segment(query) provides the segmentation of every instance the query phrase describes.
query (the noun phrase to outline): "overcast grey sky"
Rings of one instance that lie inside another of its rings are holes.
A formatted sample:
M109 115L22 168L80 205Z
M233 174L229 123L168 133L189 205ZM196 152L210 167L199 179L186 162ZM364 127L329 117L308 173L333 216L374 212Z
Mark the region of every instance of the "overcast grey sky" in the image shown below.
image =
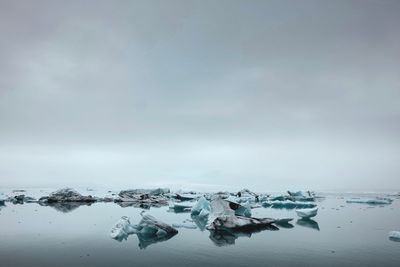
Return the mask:
M163 1L98 1L42 1L0 0L0 186L92 186L135 187L164 186L192 188L248 188L256 190L312 189L325 190L400 190L400 0L232 1Z

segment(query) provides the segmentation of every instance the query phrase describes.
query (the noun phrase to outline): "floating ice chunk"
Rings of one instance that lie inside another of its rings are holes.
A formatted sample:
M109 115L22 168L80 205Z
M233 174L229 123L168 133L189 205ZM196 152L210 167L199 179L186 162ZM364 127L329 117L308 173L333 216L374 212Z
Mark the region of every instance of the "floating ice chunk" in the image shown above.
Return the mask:
M317 215L318 209L319 208L313 208L309 209L300 209L296 210L297 215L300 217L305 218L303 219L308 218L315 217Z
M135 227L131 225L129 218L125 216L123 216L114 226L111 230L110 237L119 241L126 240L129 235L137 232Z
M79 193L76 191L70 188L63 188L52 193L47 197L43 197L39 199L39 201L44 202L50 203L63 202L91 202L96 202L97 200L93 197L89 195L90 196L84 196Z
M137 234L139 241L139 247L144 248L151 244L167 240L179 232L176 229L169 225L165 223L154 218L153 216L141 213L142 218L138 225L133 225L131 224L128 217L122 217L111 230L110 236L115 239L119 241L126 239L131 234Z
M185 222L185 221L182 223L176 223L172 224L172 227L177 228L195 229L197 229L197 225L193 223L189 222Z
M217 197L213 200L212 200L210 204L211 210L210 214L209 219L211 222L215 219L220 216L233 216L235 215L235 211L231 208L228 201L226 201L219 197Z
M238 204L238 206L234 205L233 206L231 201L230 204L230 205L232 209L232 205L235 211L235 215L240 216L251 217L252 213L251 212L251 205L248 200L248 202L245 203L241 205L242 204ZM234 202L233 204L235 204Z
M246 229L255 228L260 228L269 225L273 224L276 220L269 218L251 218L242 216L228 215L221 215L223 216L219 216L212 221L207 227L207 229L211 230L226 229L231 229L238 230L248 228Z
M150 215L146 214L142 214L142 218L138 225L134 226L137 230L137 234L146 235L164 236L178 233L178 231L171 226L163 222L158 220L154 217Z
M400 231L393 231L389 232L389 239L396 242L400 242Z
M172 203L172 206L171 204L170 209L174 211L175 212L179 213L180 212L190 212L193 206L191 203Z
M379 205L386 205L391 204L393 200L388 198L380 198L376 197L378 198L352 198L346 201L348 203L358 203L362 204Z
M169 189L163 189L159 188L154 190L144 189L123 190L118 194L119 198L114 201L118 202L122 207L128 206L132 206L144 208L156 207L160 207L168 204L167 198L164 195L168 194Z
M141 214L143 219L135 227L137 230L137 235L139 239L139 248L145 248L150 245L158 242L165 241L169 239L179 232L173 227L163 222L158 220L154 217L150 215L145 214L145 215Z
M307 193L305 193L301 191L294 192L292 191L287 191L292 200L297 201L314 201L314 197L312 196L311 192L307 191Z
M209 215L211 209L210 202L203 196L199 198L199 199L196 203L191 209L191 214L200 217L205 217Z
M5 205L5 201L7 200L7 197L2 193L0 193L0 205Z
M265 207L268 207L280 209L292 209L299 208L297 209L306 208L313 208L317 206L315 203L305 202L297 201L285 200L283 201L277 200L273 201L266 201L261 204Z
M176 193L175 196L176 199L183 201L189 201L194 200L198 198L198 195L194 194L182 194Z
M138 195L146 195L155 196L162 195L170 193L170 189L166 188L158 188L156 189L134 189L124 190L120 191L119 196L123 198L133 198L137 196Z

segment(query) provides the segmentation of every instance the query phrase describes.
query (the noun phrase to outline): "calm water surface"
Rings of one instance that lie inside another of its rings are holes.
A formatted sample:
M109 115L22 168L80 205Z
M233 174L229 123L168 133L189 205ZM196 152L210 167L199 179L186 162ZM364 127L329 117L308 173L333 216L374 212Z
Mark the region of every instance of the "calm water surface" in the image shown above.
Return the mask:
M400 207L398 198L389 206L371 206L360 204L347 204L345 201L348 196L330 195L319 204L319 213L312 222L298 221L294 210L278 210L267 208L253 209L253 217L294 217L293 228L281 228L275 231L267 230L249 235L225 236L215 236L207 230L179 228L179 233L167 241L139 246L137 235L131 235L127 241L118 242L109 237L110 229L120 217L125 215L131 218L132 223L139 222L141 209L130 207L123 208L113 203L97 203L90 206L81 206L68 212L63 212L51 207L42 207L35 203L19 205L8 204L0 209L0 266L14 267L27 266L58 266L178 266L357 266L400 266L400 243L388 240L388 231L400 230ZM191 217L189 213L173 213L168 211L168 207L150 209L148 213L169 224L180 223Z

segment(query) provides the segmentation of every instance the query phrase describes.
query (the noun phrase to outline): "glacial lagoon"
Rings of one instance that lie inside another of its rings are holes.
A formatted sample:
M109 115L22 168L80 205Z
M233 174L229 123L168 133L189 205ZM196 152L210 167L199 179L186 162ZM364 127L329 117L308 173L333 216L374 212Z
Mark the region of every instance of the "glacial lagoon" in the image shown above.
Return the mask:
M323 194L324 198L317 200L318 215L311 219L300 219L294 209L279 209L260 207L252 209L252 217L295 218L289 225L273 227L256 232L228 234L212 232L203 227L189 228L177 228L179 233L165 240L151 241L139 240L136 235L130 235L126 240L118 241L110 237L110 230L122 216L128 216L132 224L139 222L144 209L130 206L124 207L112 202L85 204L64 203L50 206L42 206L37 203L14 204L9 202L0 207L0 266L18 267L27 266L57 267L72 266L244 266L400 266L400 243L389 239L388 232L400 229L400 200L392 195L393 202L389 205L373 205L362 203L349 203L345 201L360 195L338 194ZM190 212L174 212L167 206L145 209L145 212L170 225L177 225L187 222L193 222ZM365 193L362 197L375 197Z

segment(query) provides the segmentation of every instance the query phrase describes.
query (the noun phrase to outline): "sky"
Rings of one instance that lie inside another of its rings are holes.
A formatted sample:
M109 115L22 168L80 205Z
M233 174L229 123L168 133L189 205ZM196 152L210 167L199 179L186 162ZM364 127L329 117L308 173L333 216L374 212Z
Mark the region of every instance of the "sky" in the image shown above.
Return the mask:
M0 187L50 187L73 186L135 188L144 187L164 187L209 190L248 188L257 191L277 191L289 189L308 189L324 191L400 191L400 0L308 0L218 1L170 0L116 1L0 0Z

